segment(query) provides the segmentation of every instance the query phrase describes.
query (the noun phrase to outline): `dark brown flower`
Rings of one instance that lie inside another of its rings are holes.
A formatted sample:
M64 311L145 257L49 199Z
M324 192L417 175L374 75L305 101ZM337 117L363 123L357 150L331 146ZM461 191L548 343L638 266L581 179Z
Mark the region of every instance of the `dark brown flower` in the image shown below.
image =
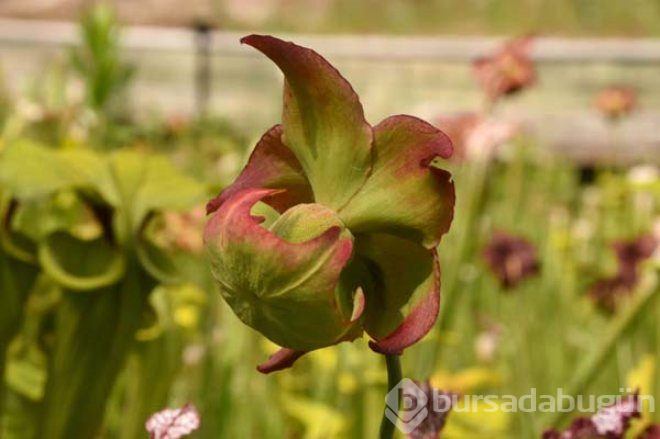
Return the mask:
M656 248L659 244L657 238L650 234L644 234L632 240L624 240L613 243L612 247L616 254L618 261L620 270L636 270L640 263L652 256Z
M595 105L600 112L606 117L613 120L617 120L628 115L635 109L637 102L637 95L635 90L629 87L623 86L611 86L601 91L595 98Z
M632 277L619 275L619 273L612 277L601 279L591 286L588 294L591 299L596 303L598 307L610 313L615 311L618 307L620 302L630 295L634 288L637 282L636 276Z
M439 390L435 392L429 381L419 382L415 380L415 384L427 397L427 407L428 414L424 421L408 434L408 439L436 439L440 438L441 433L446 423L451 408L451 402L452 394ZM437 394L437 406L434 407L434 399Z
M656 424L650 426L642 432L638 439L660 439L660 424Z
M637 285L639 278L639 265L644 261L652 256L659 243L653 235L645 234L635 239L618 241L611 245L616 255L618 267L615 276L604 278L596 282L589 290L589 295L596 303L600 307L609 312L615 311L620 301L632 293Z
M490 242L486 247L482 255L490 269L500 282L503 287L508 289L513 287L523 280L537 273L539 269L539 263L535 247L528 241L523 238L510 235L500 231L496 231L493 235Z
M596 439L602 437L599 436L595 426L589 418L585 417L580 417L573 420L569 427L563 432L558 431L553 429L549 429L544 432L541 439Z
M516 93L533 84L536 80L536 73L533 62L529 54L533 38L528 36L508 41L499 50L492 55L476 60L473 66L476 77L490 101L494 101L501 97Z

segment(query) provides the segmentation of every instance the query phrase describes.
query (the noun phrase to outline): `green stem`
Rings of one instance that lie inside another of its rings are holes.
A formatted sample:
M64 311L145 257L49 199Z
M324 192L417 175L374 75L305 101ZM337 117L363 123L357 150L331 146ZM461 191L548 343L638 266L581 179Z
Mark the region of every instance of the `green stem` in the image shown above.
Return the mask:
M656 396L660 395L660 324L657 323L660 322L660 307L656 306L655 309L655 320L654 324L656 332L656 341L655 339L656 346L655 355L654 359L655 363L654 365L655 371L652 390L653 391L652 395ZM660 413L656 410L652 415L653 419L656 423L660 422Z
M598 375L611 355L622 335L638 320L641 313L645 310L652 309L652 300L657 294L659 288L652 288L644 291L639 291L632 303L615 318L602 340L579 366L573 380L568 386L565 394L574 397L583 393ZM557 411L550 413L547 425L552 426L559 426L570 413L563 411L563 399Z
M397 355L385 355L388 377L388 394L402 379L402 374L399 356ZM392 439L394 435L395 424L390 421L384 411L380 429L380 439ZM385 410L391 409L391 405L386 404ZM397 398L397 402L398 404L401 398ZM398 406L396 412L398 418Z

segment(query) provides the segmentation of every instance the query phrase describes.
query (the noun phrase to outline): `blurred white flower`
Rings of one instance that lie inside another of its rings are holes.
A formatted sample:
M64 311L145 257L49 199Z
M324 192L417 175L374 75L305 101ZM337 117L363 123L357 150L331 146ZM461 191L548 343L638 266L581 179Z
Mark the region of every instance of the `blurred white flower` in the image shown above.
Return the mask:
M601 415L595 415L591 418L592 422L595 427L598 434L602 435L615 434L620 434L623 429L623 423L620 418L614 415L614 411L609 409L605 409L605 414ZM612 414L609 413L611 410Z
M475 342L475 352L478 359L483 362L490 363L494 358L500 343L501 331L499 327L493 327L480 333Z
M44 108L40 105L32 101L22 98L17 101L15 108L17 113L17 114L26 120L30 122L35 122L40 120L44 118L46 112Z
M200 422L200 417L198 412L192 404L187 404L179 409L165 409L155 413L147 421L145 426L150 435L150 439L178 439L186 436L199 428Z
M474 113L464 113L438 118L435 124L449 136L453 143L455 159L480 160L489 160L496 156L503 145L511 140L519 131L519 127L513 123Z
M466 153L467 157L477 160L488 160L494 157L497 153L499 148L510 140L517 133L517 127L510 123L492 119L485 119L477 124L467 137L466 142Z
M581 241L588 241L593 236L595 232L595 228L593 224L589 219L585 218L579 218L574 222L573 227L573 234L575 238Z
M631 167L627 174L627 178L629 182L633 184L642 186L651 184L657 181L660 177L660 173L657 167L653 165L645 164Z
M640 417L640 407L637 393L633 395L629 395L620 400L616 405L600 409L597 414L592 416L591 420L598 434L608 437L623 437L629 428L631 419Z
M183 362L188 366L193 366L200 363L200 362L204 357L206 353L206 349L204 345L200 344L192 344L185 347L182 354Z

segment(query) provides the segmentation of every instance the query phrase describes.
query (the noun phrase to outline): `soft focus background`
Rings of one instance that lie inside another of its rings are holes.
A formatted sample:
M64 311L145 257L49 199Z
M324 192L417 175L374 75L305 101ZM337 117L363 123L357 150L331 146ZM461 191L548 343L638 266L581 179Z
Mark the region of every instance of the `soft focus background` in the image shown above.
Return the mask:
M258 136L280 119L282 76L269 61L237 41L250 32L273 33L320 51L354 84L372 124L389 114L409 112L439 125L453 138L457 157L444 165L455 174L458 202L453 228L441 244L443 310L435 330L403 356L404 375L456 394L497 395L555 394L616 395L635 389L660 399L660 307L657 275L660 263L660 45L660 3L653 0L379 0L231 0L221 1L121 0L104 3L64 0L0 0L0 438L146 438L145 419L160 409L192 403L201 415L199 438L376 438L386 391L384 361L361 341L311 353L288 371L269 376L258 375L254 367L276 348L237 320L215 290L202 252L203 204L238 174ZM550 425L565 425L572 414L482 412L451 412L442 438L537 438ZM630 438L660 418L646 409Z

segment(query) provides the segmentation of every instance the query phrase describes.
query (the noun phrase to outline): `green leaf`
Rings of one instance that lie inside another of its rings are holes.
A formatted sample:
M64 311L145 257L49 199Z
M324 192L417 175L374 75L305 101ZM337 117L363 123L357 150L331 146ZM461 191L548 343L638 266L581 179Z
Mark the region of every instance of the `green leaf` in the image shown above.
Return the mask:
M47 195L63 188L67 188L79 183L80 176L72 171L70 167L55 151L26 140L21 140L7 146L0 155L0 182L13 196L21 198L32 198Z
M33 401L38 401L43 398L47 376L47 360L46 356L36 344L19 336L10 343L7 355L7 362L4 379L7 386L14 391Z
M146 213L153 210L183 210L191 208L203 201L206 197L205 187L198 181L183 174L172 165L169 159L163 156L149 156L145 168L146 176L136 195L135 208L135 217L140 218Z
M12 225L17 205L15 202L10 202L8 198L4 197L0 193L0 252L6 252L8 256L23 262L34 264L36 263L36 247L32 241L22 233L16 231Z
M94 290L117 283L123 276L125 269L125 259L122 253L107 242L103 237L88 241L79 240L65 232L56 232L39 243L38 256L44 272L61 285L69 289L79 291Z
M38 274L38 269L35 265L25 263L22 261L14 259L0 249L0 294L2 298L2 306L0 306L0 361L3 359L4 352L13 336L19 331L24 315L24 306L25 302ZM0 371L3 369L0 363Z
M81 239L92 239L98 237L102 232L100 225L89 208L79 198L74 192L66 191L61 191L55 195L50 197L31 199L18 203L10 225L12 232L16 232L28 237L34 241L38 241L57 231L65 231Z
M176 169L166 157L154 155L147 156L134 151L125 150L115 153L111 158L111 167L112 181L101 182L101 192L109 195L109 201L116 207L126 212L133 228L140 227L148 212L168 209L177 210L189 209L202 201L206 195L204 186L198 181L186 176Z
M182 280L180 274L177 269L175 260L172 255L168 252L152 243L147 239L141 239L136 248L138 258L144 269L152 276L160 282L166 284L171 284Z
M258 49L278 65L285 77L283 121L283 142L294 152L311 184L316 202L337 209L345 205L363 184L367 177L371 166L372 131L365 119L363 109L358 97L350 85L331 64L314 51L270 36L251 35L240 40Z

